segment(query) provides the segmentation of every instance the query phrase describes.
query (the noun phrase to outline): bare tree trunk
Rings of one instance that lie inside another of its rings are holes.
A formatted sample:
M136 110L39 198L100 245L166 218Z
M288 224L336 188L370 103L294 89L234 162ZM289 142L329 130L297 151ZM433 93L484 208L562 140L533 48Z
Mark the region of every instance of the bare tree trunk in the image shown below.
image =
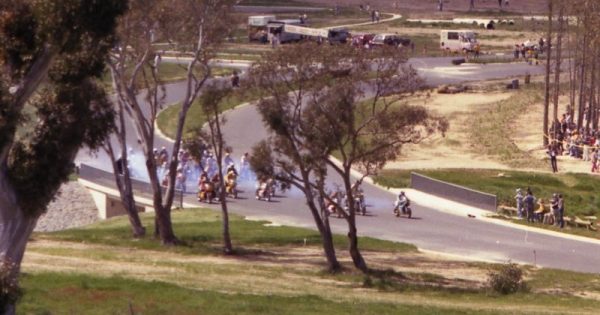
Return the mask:
M29 217L25 215L18 205L16 195L3 173L0 176L0 260L2 260L15 264L16 268L9 277L18 278L21 264L28 240L36 224L38 217ZM12 315L16 313L15 305L7 305L4 314Z
M590 124L594 121L595 121L595 97L596 75L596 63L594 60L592 63L591 78L589 90L589 103L586 124L585 128L586 132L588 132L590 128Z
M106 146L106 150L111 159L116 184L120 194L121 201L125 210L126 211L131 225L133 237L138 238L145 236L146 231L141 222L135 203L131 179L129 170L126 164L127 158L127 154L126 149L121 148L121 162L122 160L121 171L119 169L112 145L109 140Z
M220 200L222 213L223 237L223 250L225 254L233 254L233 249L229 227L229 219L227 203L226 196L227 195L226 191L224 178L223 173L223 160L224 142L220 125L219 120L219 113L215 111L216 123L216 128L218 139L219 140L217 144L218 152L217 159L219 175L219 183L221 186L221 193Z
M594 83L592 85L592 91L591 98L593 110L592 115L592 126L594 130L597 130L598 126L599 115L598 110L599 112L599 105L598 98L600 94L598 90L599 90L599 82L596 72L599 66L600 58L598 58L598 54L600 50L596 45L596 51L594 55L593 61L594 65L593 74L594 72L593 79Z
M556 54L555 71L554 76L555 74L553 85L554 85L553 106L553 121L556 121L558 117L558 111L560 91L560 82L562 59L561 53L562 49L562 40L564 28L563 29L564 21L564 7L565 6L561 5L559 10L558 17L558 28L557 35Z
M577 81L578 73L579 69L578 64L579 49L577 49L579 42L580 32L575 32L574 36L570 36L570 41L569 47L575 47L574 51L570 52L569 65L569 77L570 81L569 88L570 86L569 101L569 113L573 118L573 113L576 95L577 87ZM579 28L581 24L581 19L578 18L576 27Z
M155 236L157 233L161 240L162 244L167 245L177 245L179 242L174 233L170 215L172 209L163 206L162 189L160 182L156 173L156 168L152 153L150 148L150 153L146 152L146 165L149 175L150 182L153 188L153 205L155 209ZM173 185L173 183L169 183L169 185Z
M330 227L328 214L325 212L321 215L323 215L323 230L324 231L320 232L325 256L327 260L329 272L335 273L341 270L341 266L337 259L335 248L334 246L332 232Z
M583 38L583 47L581 65L580 71L579 90L579 99L578 114L577 129L580 130L582 126L585 107L585 92L586 80L585 61L587 57L587 47L588 35L584 33Z
M368 273L368 267L358 247L358 238L356 224L356 209L352 190L352 186L350 182L351 174L350 169L351 171L351 166L344 165L344 182L348 203L349 215L346 219L348 224L348 228L349 250L350 255L356 268L360 270L364 273Z
M546 61L545 78L545 92L544 103L543 126L543 145L547 146L549 142L548 135L548 117L549 113L550 91L550 77L551 65L552 37L552 25L553 7L552 0L549 0L548 4L549 10L549 24L547 38L547 43L546 47L547 51Z
M349 252L356 268L360 270L364 273L368 273L368 268L366 262L363 257L358 247L358 239L356 225L354 218L348 219L348 225L349 229L348 233L349 245Z
M229 228L229 221L228 208L226 198L226 194L225 187L223 179L223 175L221 173L220 178L220 183L221 187L220 200L222 212L222 225L223 245L223 249L224 253L228 255L233 253L233 248Z
M233 254L233 249L229 227L229 219L227 201L227 194L223 169L223 161L225 142L221 127L220 107L219 106L224 97L230 93L230 91L222 90L223 93L216 97L208 100L204 100L202 106L204 113L208 119L209 134L203 136L210 142L211 146L214 151L216 156L220 190L219 199L221 205L222 219L223 250L224 254L228 255Z
M128 154L126 144L126 137L127 135L125 123L125 113L123 101L117 97L117 118L118 122L115 129L115 134L120 146L121 165L120 166L121 170L119 172L119 167L111 141L108 138L104 149L110 157L116 184L119 191L122 204L127 213L132 229L133 237L138 238L145 236L146 231L141 222L135 203L131 179L131 175L127 166ZM110 67L112 81L112 85L115 91L119 90L117 85L118 79L115 67Z
M305 194L308 206L321 237L322 244L328 267L328 272L335 273L341 270L341 266L337 258L331 228L329 222L329 215L324 205L320 202L320 212L315 203L316 196L314 196L312 188L306 183L309 183L309 175L305 172L301 172L304 184ZM318 189L322 190L323 186Z

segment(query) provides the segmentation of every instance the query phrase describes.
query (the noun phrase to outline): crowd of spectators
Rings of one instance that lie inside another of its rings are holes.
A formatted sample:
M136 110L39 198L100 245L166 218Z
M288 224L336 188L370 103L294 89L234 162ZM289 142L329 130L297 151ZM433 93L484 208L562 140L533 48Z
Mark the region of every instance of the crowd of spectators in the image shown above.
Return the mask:
M600 156L600 130L592 128L578 128L578 125L575 123L570 110L569 110L552 124L548 137L549 139L549 144L547 148L547 153L550 159L551 165L553 172L558 172L556 157L564 155L590 163L590 172L594 173L598 172L599 167L598 163ZM584 122L588 119L584 116Z
M550 203L546 203L542 197L538 201L529 187L524 195L520 188L516 190L515 200L517 207L517 215L519 219L525 219L530 223L540 223L550 225L554 225L562 229L564 226L564 213L565 211L563 194L555 193L548 199Z

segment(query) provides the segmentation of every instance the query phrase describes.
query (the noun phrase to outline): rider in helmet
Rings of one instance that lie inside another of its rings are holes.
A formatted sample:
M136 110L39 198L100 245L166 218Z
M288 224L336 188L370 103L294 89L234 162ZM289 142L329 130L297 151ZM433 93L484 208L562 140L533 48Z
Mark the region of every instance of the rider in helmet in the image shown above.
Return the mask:
M233 193L235 192L238 174L233 164L232 164L228 166L226 176L226 187L227 193Z
M396 213L398 211L403 211L403 213L406 209L404 208L408 205L409 201L409 200L405 194L404 191L401 191L397 197L396 201L395 202L394 213Z

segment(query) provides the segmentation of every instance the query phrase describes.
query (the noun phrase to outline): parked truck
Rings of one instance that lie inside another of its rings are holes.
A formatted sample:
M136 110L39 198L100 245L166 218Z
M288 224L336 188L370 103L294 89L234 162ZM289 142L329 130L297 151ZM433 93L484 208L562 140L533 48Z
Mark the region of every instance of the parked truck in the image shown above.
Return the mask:
M281 20L274 20L269 22L267 26L268 38L269 41L272 41L273 37L277 37L278 42L281 43L293 42L301 40L304 36L301 34L286 31L285 26L299 26L304 23L299 19L283 19Z
M284 27L284 32L291 34L301 35L303 38L312 39L320 41L326 41L332 44L344 44L348 42L351 36L347 29L343 28L332 28L328 29L312 28L304 26L293 25L291 24L285 24Z
M267 26L269 22L276 20L276 15L263 15L261 16L249 16L248 19L247 32L249 41L258 41L264 43L268 42L268 30Z

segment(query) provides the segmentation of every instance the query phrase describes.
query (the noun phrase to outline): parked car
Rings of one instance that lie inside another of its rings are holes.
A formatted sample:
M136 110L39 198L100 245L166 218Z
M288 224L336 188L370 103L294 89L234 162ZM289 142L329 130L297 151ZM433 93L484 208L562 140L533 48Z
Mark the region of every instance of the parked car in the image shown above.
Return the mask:
M375 36L375 34L371 33L365 33L361 34L353 34L352 39L352 45L356 47L364 47L368 44L370 44L370 42Z
M398 47L406 47L410 45L411 41L409 38L403 37L397 34L376 34L370 42L370 46L374 47L386 45Z
M343 28L341 29L330 29L328 35L328 40L330 44L346 44L351 36L348 30Z

